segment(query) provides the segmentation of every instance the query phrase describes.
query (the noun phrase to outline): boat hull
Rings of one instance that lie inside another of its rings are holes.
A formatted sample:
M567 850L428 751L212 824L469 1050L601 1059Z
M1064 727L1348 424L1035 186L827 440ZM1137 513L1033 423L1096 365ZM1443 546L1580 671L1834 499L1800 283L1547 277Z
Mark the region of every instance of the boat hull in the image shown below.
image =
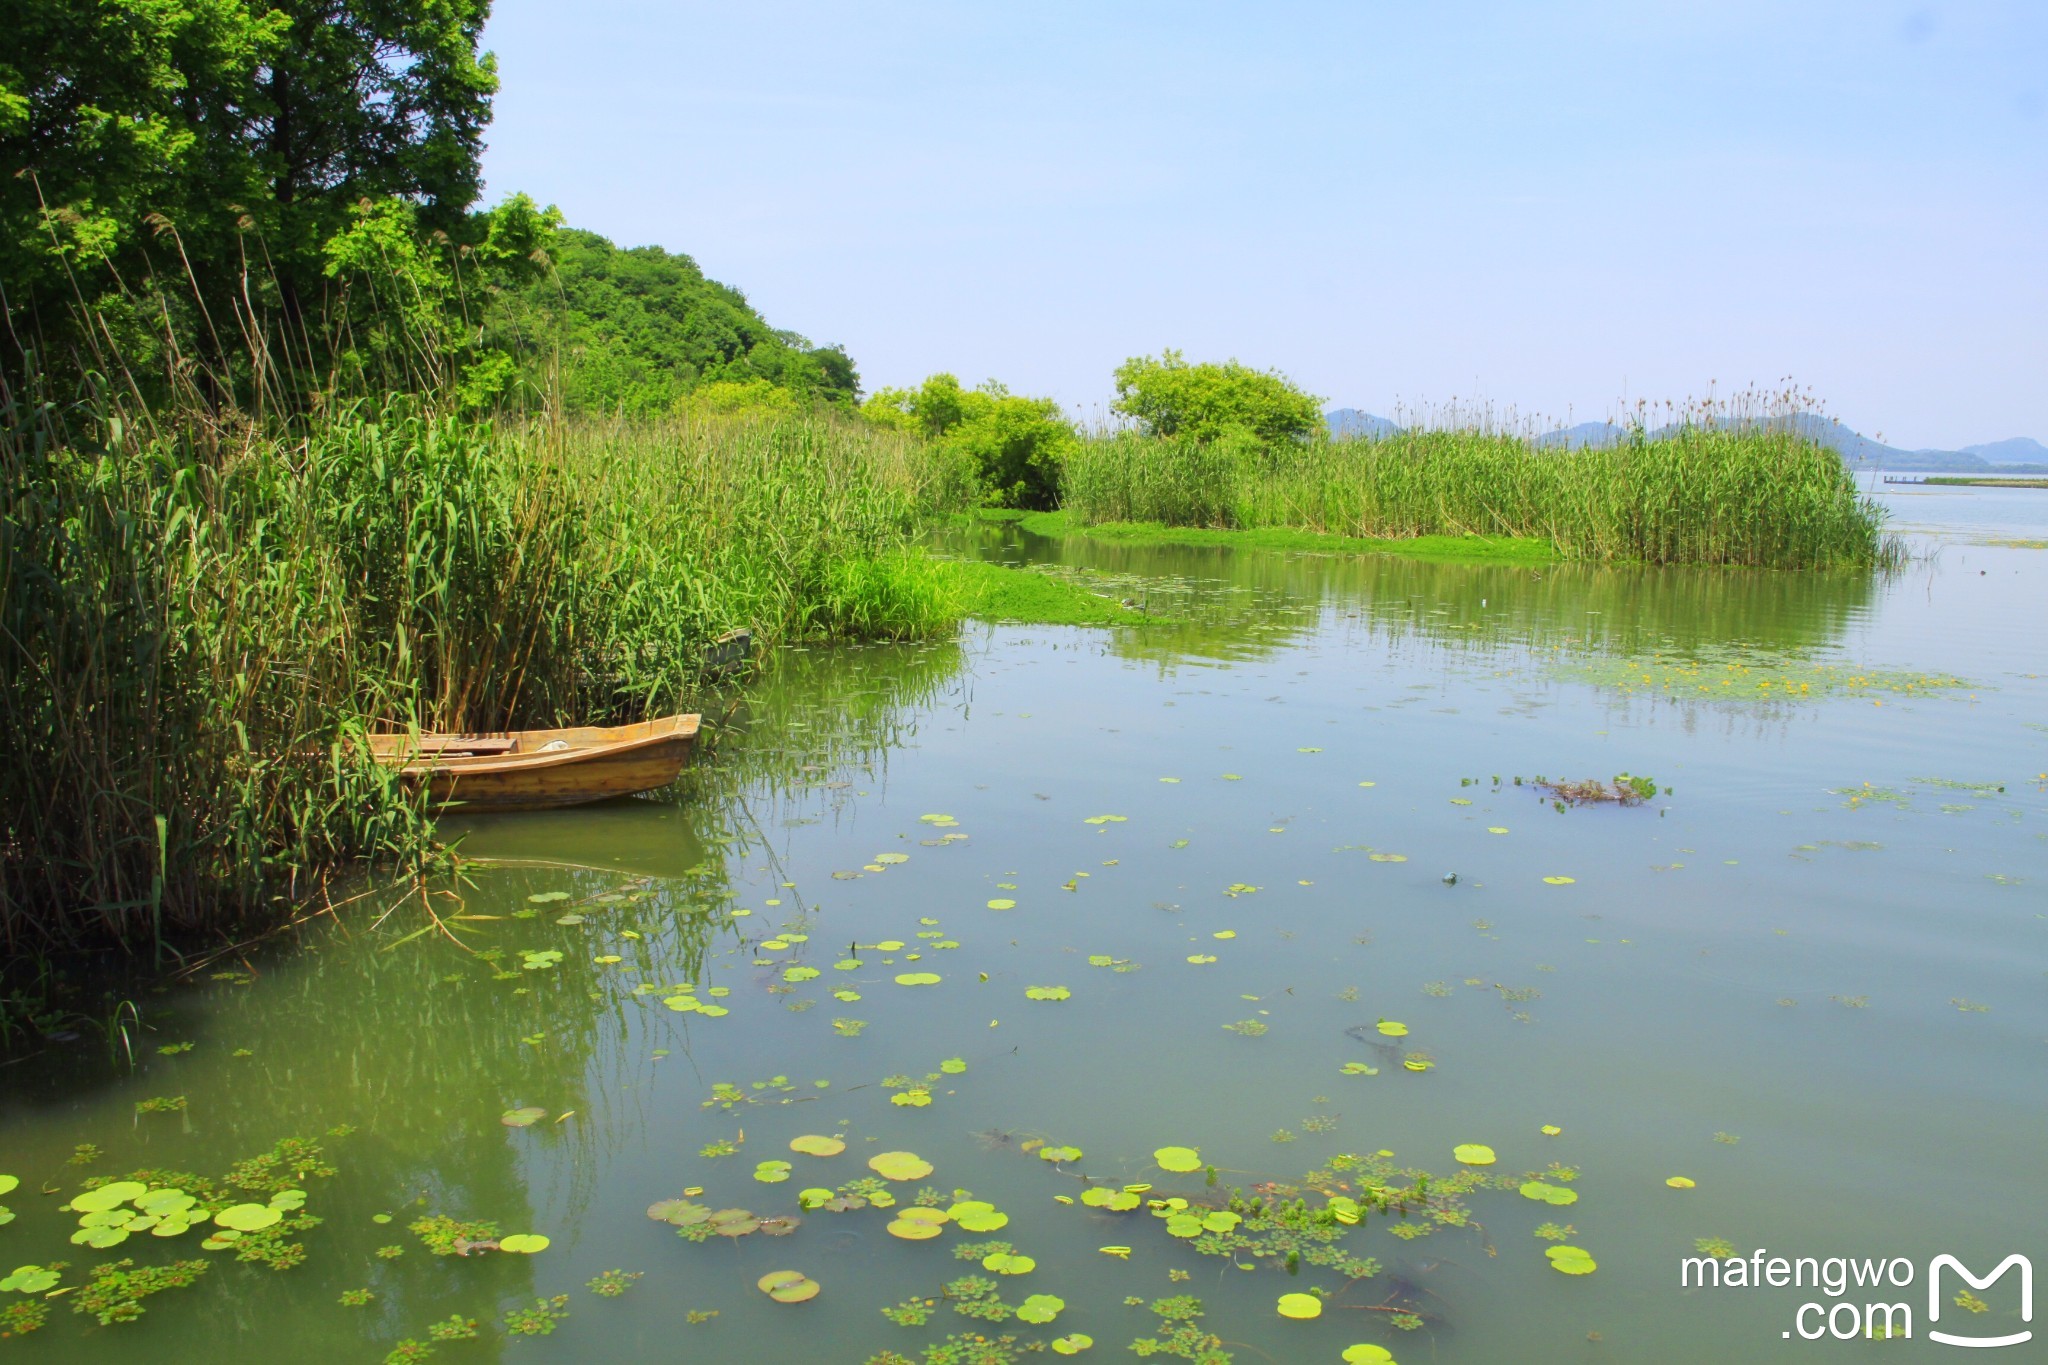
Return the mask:
M371 743L379 760L397 768L404 782L424 789L432 806L464 812L525 811L570 807L659 789L674 781L687 763L698 731L699 716L686 714L628 726L506 732L489 735L376 736ZM473 744L483 752L463 752L465 744Z

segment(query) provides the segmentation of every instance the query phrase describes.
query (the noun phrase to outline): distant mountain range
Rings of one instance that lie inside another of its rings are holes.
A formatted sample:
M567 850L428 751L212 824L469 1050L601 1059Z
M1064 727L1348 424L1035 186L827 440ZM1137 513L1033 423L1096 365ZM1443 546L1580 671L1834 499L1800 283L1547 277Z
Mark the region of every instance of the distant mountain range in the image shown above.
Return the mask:
M1903 469L1948 472L1984 471L2048 473L2048 447L2031 438L2018 437L1951 450L1906 450L1871 440L1835 419L1809 413L1800 413L1781 418L1766 419L1775 425L1783 425L1841 453L1850 464L1872 469ZM1614 444L1629 435L1629 428L1611 422L1586 422L1544 433L1534 439L1537 446L1605 446ZM1345 407L1324 414L1331 434L1338 437L1384 436L1400 432L1402 427L1387 418ZM1655 437L1669 431L1669 427L1649 433Z

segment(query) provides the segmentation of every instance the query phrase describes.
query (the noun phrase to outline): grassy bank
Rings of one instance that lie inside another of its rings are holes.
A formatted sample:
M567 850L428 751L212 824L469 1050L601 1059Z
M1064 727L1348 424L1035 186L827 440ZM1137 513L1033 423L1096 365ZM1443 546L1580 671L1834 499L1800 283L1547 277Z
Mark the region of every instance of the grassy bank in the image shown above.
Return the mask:
M1208 546L1347 554L1392 554L1433 562L1467 562L1541 565L1561 558L1551 541L1531 538L1470 535L1425 535L1402 538L1355 536L1279 527L1234 530L1168 525L1158 522L1085 522L1071 511L1019 513L1003 517L1034 534L1053 536L1077 534L1129 544Z
M959 561L947 566L958 575L967 615L995 622L1038 625L1129 626L1160 623L1166 618L1124 607L1119 599L1094 592L1078 584L1043 573L981 561Z
M141 420L72 415L10 399L0 410L0 943L13 953L101 937L141 946L248 922L308 893L316 873L368 857L419 857L429 827L388 778L361 757L364 731L397 726L475 729L643 714L685 706L696 689L704 643L734 625L785 638L914 638L952 630L965 605L959 576L915 547L914 534L935 508L958 506L964 486L911 442L848 424L814 420L543 429L432 419L402 407L341 413L288 436L187 420L160 434Z
M1512 554L1534 553L1531 542L1548 542L1564 559L1793 568L1895 562L1901 547L1884 533L1882 509L1860 493L1837 454L1782 430L1689 428L1654 440L1638 439L1607 448L1537 448L1514 436L1470 431L1410 432L1378 440L1320 441L1270 452L1252 443L1220 440L1204 444L1124 433L1089 441L1069 455L1062 475L1063 507L1083 526L1150 524L1173 528L1300 533L1369 542L1437 537L1480 537Z

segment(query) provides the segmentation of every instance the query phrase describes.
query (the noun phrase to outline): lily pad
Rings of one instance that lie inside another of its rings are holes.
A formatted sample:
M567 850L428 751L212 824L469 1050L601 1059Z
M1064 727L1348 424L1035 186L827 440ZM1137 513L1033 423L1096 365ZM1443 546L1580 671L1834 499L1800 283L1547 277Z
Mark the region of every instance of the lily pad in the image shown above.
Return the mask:
M1409 1030L1405 1023L1383 1019L1379 1019L1376 1025L1377 1030L1381 1035L1389 1037L1402 1037L1408 1035Z
M536 1254L546 1249L551 1243L550 1238L540 1234L513 1234L499 1239L499 1249L504 1252L518 1254Z
M54 1287L61 1278L59 1273L37 1265L25 1265L16 1268L9 1276L0 1279L0 1291L8 1291L30 1294L42 1293Z
M140 1182L130 1181L117 1181L73 1197L70 1206L73 1211L81 1213L103 1212L145 1194L149 1188Z
M198 1202L195 1197L177 1188L164 1187L152 1189L134 1199L135 1206L144 1212L162 1217L180 1215ZM300 1203L303 1203L303 1192L300 1192ZM273 1198L272 1206L279 1206Z
M506 1111L501 1116L500 1122L507 1127L520 1128L531 1126L546 1116L548 1111L543 1108L530 1106Z
M820 1135L803 1135L791 1140L789 1147L793 1152L821 1157L830 1157L842 1153L846 1146L845 1142L836 1138Z
M1545 884L1557 886L1574 884L1576 879L1570 876L1554 875L1541 878Z
M930 1222L913 1220L900 1216L885 1226L885 1230L892 1236L906 1240L928 1240L940 1236L943 1230L939 1224ZM905 1209L906 1214L915 1210Z
M538 904L548 904L569 900L569 892L557 890L529 895L527 899L529 903Z
M1395 853L1375 852L1368 855L1371 861L1385 863L1404 863L1408 860L1406 855Z
M1580 1248L1560 1245L1547 1248L1544 1254L1554 1269L1569 1275L1588 1275L1597 1269L1597 1265L1589 1253Z
M791 983L799 983L817 978L821 973L819 969L806 966L792 966L785 969L783 973L783 981Z
M1055 1164L1079 1161L1084 1155L1082 1149L1069 1145L1047 1145L1040 1148L1038 1154L1041 1159Z
M869 1159L868 1167L886 1179L893 1181L917 1181L931 1175L934 1169L931 1163L910 1152L893 1151L880 1153Z
M1092 1186L1084 1191L1080 1198L1083 1205L1119 1212L1135 1209L1141 1201L1139 1195L1130 1191L1113 1189L1105 1186Z
M802 1303L816 1297L820 1291L820 1286L801 1272L792 1270L778 1270L757 1279L757 1287L775 1302L786 1304Z
M955 1057L943 1060L939 1065L939 1070L946 1074L962 1074L967 1071L968 1065L964 1059Z
M894 979L897 984L905 986L922 986L938 984L943 980L939 974L926 972L897 974Z
M727 1209L712 1213L707 1220L717 1235L735 1238L753 1233L761 1227L761 1221L747 1209Z
M1163 1169L1170 1172L1187 1173L1200 1169L1203 1163L1198 1150L1193 1148L1169 1146L1156 1149L1153 1154L1155 1162Z
M1672 1188L1682 1190L1696 1188L1696 1182L1692 1179L1681 1176L1674 1176L1666 1179L1665 1184Z
M1553 1137L1560 1135L1564 1131L1560 1126L1547 1124L1540 1127L1539 1131L1542 1135Z
M765 1160L758 1163L754 1173L754 1179L764 1183L778 1183L788 1180L791 1169L791 1163L780 1160Z
M898 852L876 854L874 860L875 862L886 866L903 864L909 860L909 855Z
M1575 1190L1538 1181L1531 1181L1520 1185L1520 1193L1526 1198L1561 1207L1577 1203L1579 1196Z
M1013 909L1016 905L1016 900L1007 898L993 898L986 902L987 908L999 911Z
M1322 1300L1313 1295L1300 1293L1290 1293L1279 1296L1277 1308L1281 1316L1299 1320L1319 1318L1322 1312Z
M678 1227L689 1226L704 1222L712 1216L712 1210L707 1206L695 1203L688 1199L677 1198L659 1201L649 1206L646 1212L651 1219L667 1222Z
M1393 1356L1386 1348L1370 1343L1361 1343L1346 1348L1342 1353L1340 1359L1347 1365L1398 1365Z
M283 1215L277 1210L266 1205L252 1204L241 1204L224 1209L215 1214L214 1221L222 1227L242 1232L254 1232L270 1226L280 1221Z
M1065 1300L1052 1295L1036 1294L1027 1297L1016 1310L1015 1316L1021 1321L1041 1325L1053 1321L1066 1306Z
M1122 823L1127 821L1128 817L1121 815L1105 814L1085 818L1084 822L1093 825L1104 825L1110 823Z
M1479 1166L1495 1164L1497 1158L1493 1148L1480 1144L1462 1144L1455 1147L1453 1151L1454 1158L1462 1164Z
M1009 1216L985 1202L969 1200L953 1204L948 1211L954 1224L964 1231L977 1234L998 1231L1009 1223Z
M1035 1269L1036 1263L1034 1258L1025 1255L998 1252L985 1257L982 1262L983 1268L996 1273L1007 1275L1021 1275L1029 1273Z
M1363 1062L1353 1061L1342 1064L1340 1070L1341 1074L1352 1075L1365 1075L1370 1076L1379 1074L1377 1068Z
M0 1196L10 1192L19 1187L19 1178L10 1174L0 1174Z
M1094 1343L1093 1338L1083 1333L1073 1333L1054 1339L1048 1344L1055 1353L1065 1355L1074 1355L1091 1348Z
M1032 986L1024 991L1028 1000L1053 1002L1064 1001L1071 998L1071 989L1061 986Z

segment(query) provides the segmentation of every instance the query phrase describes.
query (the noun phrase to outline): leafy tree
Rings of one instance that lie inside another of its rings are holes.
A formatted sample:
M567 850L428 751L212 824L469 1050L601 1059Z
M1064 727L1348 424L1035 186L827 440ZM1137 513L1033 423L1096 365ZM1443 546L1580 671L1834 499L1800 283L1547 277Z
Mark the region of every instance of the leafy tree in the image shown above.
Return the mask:
M1232 430L1247 432L1269 447L1308 436L1322 426L1321 399L1302 390L1277 371L1257 371L1237 362L1188 364L1180 352L1168 348L1158 357L1132 357L1114 371L1118 396L1113 409L1138 420L1153 434L1208 442Z
M348 228L359 200L403 200L422 229L463 241L479 182L478 158L497 78L492 60L476 51L489 0L436 0L432 5L345 0L0 0L0 264L9 315L25 314L30 329L56 335L76 302L119 313L125 300L138 327L169 307L189 350L218 354L239 348L242 330L274 312L303 348L327 282L329 240Z
M487 344L480 320L520 286L541 280L561 220L557 209L540 210L529 197L520 193L487 212L472 215L466 226L474 242L458 245L441 233L422 233L418 208L406 199L363 200L355 207L349 223L324 244L325 274L339 286L328 302L328 323L338 337L334 361L340 377L385 388L454 390L467 407L484 407L502 400L518 380L516 361L506 350Z
M622 249L596 233L562 229L551 238L552 274L502 302L490 321L491 341L515 354L536 379L556 364L563 405L570 411L646 414L674 411L694 394L700 386L761 384L810 401L850 406L859 390L853 361L837 346L815 347L799 334L774 329L750 306L742 292L706 278L691 257L650 246ZM731 394L704 401L731 403Z
M1015 396L993 379L974 390L964 390L956 376L944 372L930 376L916 389L885 388L877 391L861 408L864 417L878 424L915 432L941 443L971 459L980 476L985 498L994 505L1043 509L1056 505L1060 462L1078 438L1052 399Z

